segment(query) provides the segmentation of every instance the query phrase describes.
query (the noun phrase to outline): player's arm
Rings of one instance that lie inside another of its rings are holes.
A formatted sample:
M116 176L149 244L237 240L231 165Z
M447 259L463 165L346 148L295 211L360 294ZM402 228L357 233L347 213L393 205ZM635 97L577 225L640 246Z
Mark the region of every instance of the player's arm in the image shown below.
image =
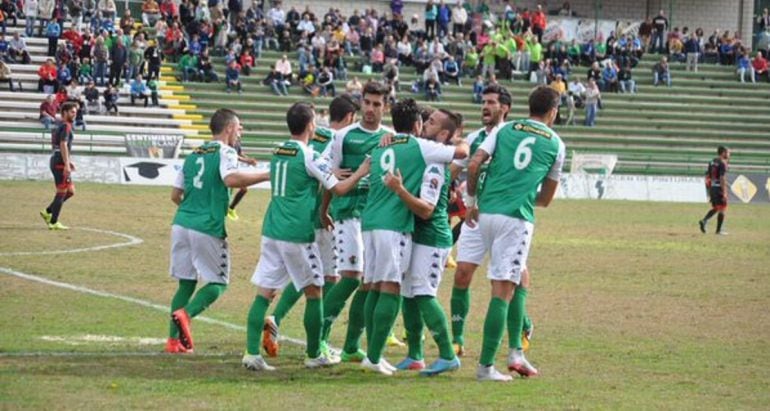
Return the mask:
M468 166L468 176L466 184L468 197L466 200L466 204L468 207L475 206L475 199L477 188L478 179L481 172L482 165L487 162L491 155L481 148L477 149ZM467 200L470 198L472 203L470 205Z
M549 171L542 183L541 188L537 195L535 205L539 207L548 207L555 196L561 176L561 172L566 156L566 149L563 143L560 143L558 152L556 158Z
M453 161L450 165L450 177L451 181L455 181L463 169L463 167L459 165L458 165L456 161Z
M321 220L321 224L323 228L328 229L333 228L333 221L329 213L329 206L331 201L332 195L330 191L323 189L322 192L322 198L320 207L319 212L319 216Z
M219 169L222 180L227 187L232 188L237 188L246 187L263 182L267 181L271 178L269 171L261 172L252 172L238 171L238 162L239 158L235 150L230 147L225 147L220 153L220 160Z
M257 161L257 160L251 157L245 155L239 154L238 157L238 161L248 164L252 166L256 166L258 162Z
M401 200L409 209L413 213L420 218L426 220L431 217L435 209L436 202L431 203L422 198L412 195L403 185L402 177L400 170L396 169L395 174L389 173L386 174L383 179L386 186L395 193L396 193ZM426 175L423 178L423 190L425 187L425 181Z
M63 171L65 176L70 174L73 168L70 162L70 157L69 148L66 141L66 124L54 130L57 134L57 138L63 163L64 167Z
M337 183L330 187L326 187L328 191L337 196L341 196L344 195L356 187L361 179L369 174L370 169L371 159L367 158L362 163L356 171L347 178L343 180L338 180Z
M183 199L184 193L184 174L182 168L178 172L174 182L171 194L171 201L178 206L180 205Z
M727 190L726 171L726 167L724 163L725 162L721 162L719 167L720 179L720 187L722 191L722 194L725 199L727 198Z

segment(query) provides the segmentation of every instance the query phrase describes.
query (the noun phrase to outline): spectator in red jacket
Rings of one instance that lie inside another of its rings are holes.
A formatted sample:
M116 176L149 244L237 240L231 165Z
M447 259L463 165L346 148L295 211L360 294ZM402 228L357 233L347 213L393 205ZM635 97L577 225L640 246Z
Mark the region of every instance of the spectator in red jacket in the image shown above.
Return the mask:
M242 69L242 73L248 77L251 73L252 69L254 66L254 59L249 49L244 48L239 60Z
M767 59L763 56L763 52L760 50L752 61L752 65L754 69L755 74L755 78L759 79L762 75L770 82L770 74L768 74L768 63Z
M539 3L537 6L537 10L532 14L530 19L532 27L532 32L538 37L538 41L542 44L542 38L546 28L547 24L547 19L545 14L542 9L542 7Z
M55 65L53 59L49 59L42 65L41 65L37 72L39 77L38 86L38 91L43 92L45 86L52 86L54 92L58 91L59 86L57 78L58 73Z

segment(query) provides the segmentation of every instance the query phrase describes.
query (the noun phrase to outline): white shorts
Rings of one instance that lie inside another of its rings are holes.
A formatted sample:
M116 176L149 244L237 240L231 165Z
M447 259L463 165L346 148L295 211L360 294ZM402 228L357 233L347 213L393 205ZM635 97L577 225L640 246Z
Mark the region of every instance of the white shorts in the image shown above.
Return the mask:
M480 214L478 226L481 232L485 248L490 249L490 262L487 277L491 280L509 281L516 284L520 283L522 270L526 269L527 260L534 230L534 226L531 222L498 214Z
M177 225L172 225L171 236L171 258L169 271L172 277L182 280L196 280L201 279L207 283L229 284L230 258L228 246L226 239L216 237Z
M391 282L401 283L408 268L412 250L412 243L411 234L386 230L372 230L363 233L365 248L365 270L364 283Z
M261 288L278 290L282 289L291 281L297 290L301 290L310 285L323 286L324 282L318 248L315 243L296 243L277 240L262 235L260 255L255 271L250 281Z
M436 297L439 286L447 259L451 251L451 248L439 248L418 244L414 244L412 250L411 261L401 287L401 295L407 298L413 298L417 296L429 296Z
M336 269L338 274L343 271L349 271L364 272L364 243L361 228L361 220L358 218L351 218L346 220L334 221L334 232L333 236L337 260Z
M334 277L339 275L336 272L336 260L333 233L324 229L316 229L315 234L316 244L319 250L322 272L325 277Z
M488 249L484 245L484 243L478 222L474 228L467 225L467 223L463 222L457 244L457 263L462 262L469 263L480 266Z

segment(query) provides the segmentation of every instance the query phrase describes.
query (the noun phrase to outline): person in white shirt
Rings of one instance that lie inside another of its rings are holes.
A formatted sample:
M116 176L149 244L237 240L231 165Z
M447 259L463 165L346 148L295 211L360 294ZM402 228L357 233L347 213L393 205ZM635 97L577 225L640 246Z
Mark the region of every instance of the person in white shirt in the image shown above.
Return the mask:
M268 11L267 17L272 21L277 33L283 32L285 23L285 12L280 8L280 3L276 3L276 5Z
M305 32L309 34L307 35L311 35L315 33L316 29L312 21L309 20L309 16L305 15L303 19L300 22L297 28L299 32Z
M283 75L286 80L291 79L292 71L291 61L288 59L286 54L284 54L281 59L278 60L275 65L276 70Z
M465 33L465 25L467 21L468 17L467 12L462 5L462 1L459 0L453 8L451 13L453 25L453 35L457 36L458 32L461 33Z

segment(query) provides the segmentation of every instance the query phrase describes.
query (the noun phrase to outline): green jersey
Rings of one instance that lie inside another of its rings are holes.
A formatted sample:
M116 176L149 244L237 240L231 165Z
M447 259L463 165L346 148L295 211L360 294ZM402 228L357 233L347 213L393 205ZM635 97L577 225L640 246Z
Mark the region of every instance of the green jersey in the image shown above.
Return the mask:
M468 167L470 160L486 138L488 134L486 128L483 127L469 134L466 139L470 147L470 153L467 158L463 159L454 160L454 164L464 170ZM486 175L488 164L484 163L481 167L481 171L478 179L477 190L477 197L482 191Z
M413 243L434 247L445 248L452 248L452 233L449 221L448 209L450 181L450 169L442 164L429 164L423 176L423 181L420 193L420 198L434 205L434 211L430 218L426 220L416 217L415 222L415 230L413 234Z
M324 152L334 136L334 131L330 129L322 127L317 127L314 135L309 142L309 146L316 152L320 154ZM318 217L314 219L314 229L322 229L319 214L322 198L320 191L317 197L316 206L315 210Z
M338 182L326 160L302 142L290 139L274 149L270 165L272 197L263 221L262 235L277 240L298 243L310 243L315 241L314 221L318 219L318 214L315 208L319 194L318 181L327 189L334 187Z
M364 129L360 123L355 123L345 128L337 131L332 142L328 147L324 156L329 158L332 167L355 171L365 159L379 144L381 137L387 133L396 134L393 130L383 126L374 131ZM360 218L367 201L367 197L369 190L369 178L364 178L359 182L358 186L343 196L333 198L331 204L331 214L334 220L338 221L351 218Z
M400 171L405 189L415 196L419 195L420 187L427 164L435 163L447 164L452 160L455 151L454 147L419 138L406 134L395 135L390 146L376 148L372 153L372 159L370 175L370 189L369 198L362 216L362 231L383 230L410 233L414 231L414 215L400 198L384 184L383 179L388 172Z
M546 177L558 182L565 156L565 147L559 136L549 127L538 121L525 119L505 123L495 128L480 148L491 155L491 159L488 170L484 189L479 198L479 212L487 214L499 214L534 222L534 209L538 188Z
M224 178L238 169L238 160L236 151L231 147L219 141L210 141L197 148L185 159L184 164L177 176L174 187L184 190L183 198L174 217L173 224L180 226L219 238L226 238L225 219L229 203L229 189L224 183Z

